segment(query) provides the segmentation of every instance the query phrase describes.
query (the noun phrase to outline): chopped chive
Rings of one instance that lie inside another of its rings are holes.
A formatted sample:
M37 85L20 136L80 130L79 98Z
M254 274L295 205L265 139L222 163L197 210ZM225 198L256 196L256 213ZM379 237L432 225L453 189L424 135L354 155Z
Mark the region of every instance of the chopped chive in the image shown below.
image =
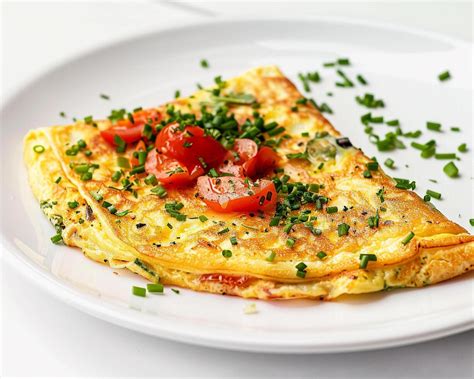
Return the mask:
M350 227L349 225L345 223L342 223L338 225L338 236L340 237L348 234Z
M169 223L167 223L167 227L170 229L173 229L173 225Z
M276 256L276 253L273 251L271 251L269 255L265 258L268 262L273 262Z
M116 146L116 150L118 153L122 153L125 152L127 145L126 147L126 143L119 135L115 134L113 138L114 138L114 143ZM130 114L129 114L130 116L132 115Z
M426 202L430 202L431 198L429 195L425 195L423 198L424 201Z
M225 249L227 250L222 250L222 254L225 258L229 258L232 257L232 251L230 250Z
M449 71L445 71L443 72L438 75L438 79L441 81L445 81L451 78L450 72Z
M325 252L321 251L316 254L319 259L323 260L327 255Z
M91 196L97 201L100 201L104 198L103 197L99 192L94 191L90 191Z
M121 217L125 216L130 213L130 210L123 210L125 211L116 212L115 215L119 217Z
M217 234L221 235L226 233L229 232L229 227L228 229L227 227L217 232Z
M155 186L158 182L155 175L153 174L149 174L144 180L145 184Z
M389 168L394 168L394 164L395 164L394 160L390 158L387 158L384 163L385 166Z
M91 125L93 122L93 117L91 116L88 116L84 117L84 122L89 125Z
M474 218L469 219L469 222L471 226L474 226Z
M180 90L176 90L174 96L175 98L179 98L180 96Z
M327 213L330 214L337 213L338 211L338 207L336 206L330 206L332 207L327 207L326 210Z
M377 261L377 259L376 255L372 254L360 254L360 263L359 268L364 269L367 267L369 261Z
M125 157L121 156L117 157L117 166L118 166L122 168L130 168L130 166L129 159Z
M370 171L374 171L378 170L379 164L378 166L378 162L374 161L373 161L366 163L367 169Z
M462 130L458 127L451 127L450 130L454 132L459 132Z
M150 192L157 195L161 198L163 198L167 196L167 192L165 188L159 185L150 190Z
M176 294L180 294L180 291L178 289L172 288L170 289Z
M342 66L346 66L350 65L350 60L347 58L339 58L337 61L338 64Z
M233 237L230 237L230 241L232 245L236 245L238 244L237 239L235 236L231 236Z
M398 119L393 119L395 120L386 121L386 125L391 126L399 126L400 124Z
M441 193L436 192L428 189L426 192L427 196L428 194L429 196L439 200L441 199Z
M109 96L105 94L100 94L100 97L105 100L110 100L110 96Z
M60 175L55 181L56 184L60 184L59 183L62 179L62 178Z
M199 219L201 222L205 222L209 219L204 215L200 215L199 218Z
M288 238L286 241L286 245L289 247L293 247L295 245L296 239L292 238Z
M82 174L81 173L80 179L84 181L86 181L91 180L93 176L92 172L86 172Z
M427 129L434 131L441 131L441 124L436 122L428 121L426 124Z
M465 143L462 144L458 146L458 151L464 153L465 151L466 153L468 149L467 148L467 144Z
M201 67L204 68L209 68L209 64L207 60L206 59L202 59L200 62Z
M51 238L52 243L57 244L59 244L62 240L62 235L58 233L59 234L57 234L52 237Z
M454 153L437 153L436 155L435 153L435 158L439 160L450 159L456 159L456 154Z
M134 286L132 288L132 294L136 296L142 297L146 297L146 289L142 287Z
M279 217L273 217L270 222L269 225L273 227L274 226L278 226L281 218Z
M144 165L138 165L140 166L136 166L131 170L130 171L130 175L134 175L144 173L145 171L145 169Z
M457 167L454 163L455 162L450 162L444 166L443 170L445 173L447 175L452 178L457 177L459 172L458 168Z
M147 291L151 293L162 293L164 292L164 288L163 284L159 283L148 283L147 286Z
M298 270L297 269L296 275L301 278L305 278L306 274L306 271Z
M137 152L137 156L139 164L140 165L144 165L146 161L147 153L147 151L139 151Z
M72 209L74 209L78 207L79 205L80 204L76 201L71 201L73 202L68 202L68 207Z
M358 76L356 77L360 84L365 85L369 84L368 83L364 77L363 76L359 74L360 75L356 75Z
M411 230L410 233L400 242L404 245L407 245L412 239L415 235Z
M60 116L64 118L66 118L66 113L62 111L62 112L59 113Z
M298 269L296 270L304 271L307 267L307 265L303 262L298 263L295 267Z
M33 146L33 151L39 154L43 153L45 151L45 147L42 145L37 145Z

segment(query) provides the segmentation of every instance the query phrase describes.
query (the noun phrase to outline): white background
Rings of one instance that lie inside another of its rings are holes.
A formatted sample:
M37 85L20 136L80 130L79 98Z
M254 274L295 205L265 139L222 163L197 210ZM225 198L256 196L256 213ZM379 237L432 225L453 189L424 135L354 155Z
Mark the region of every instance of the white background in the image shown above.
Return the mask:
M252 354L216 350L165 341L120 328L81 313L34 288L11 268L2 263L1 297L1 376L111 376L230 377L443 377L457 378L473 376L473 351L474 331L435 341L401 348L359 353L322 355L292 355ZM186 23L196 20L235 14L272 15L298 14L367 19L412 26L443 33L472 42L472 3L391 2L387 3L335 2L290 3L274 2L244 2L232 3L186 2L178 3L149 1L145 2L10 2L2 4L2 95L10 94L36 76L56 64L88 50L128 36Z

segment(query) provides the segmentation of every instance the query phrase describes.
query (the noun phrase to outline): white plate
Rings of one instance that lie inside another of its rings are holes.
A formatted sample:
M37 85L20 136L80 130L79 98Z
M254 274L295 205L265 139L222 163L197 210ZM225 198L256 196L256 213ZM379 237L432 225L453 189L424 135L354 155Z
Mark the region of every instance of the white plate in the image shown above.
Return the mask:
M29 129L64 122L58 112L65 111L69 117L106 116L111 108L157 105L173 97L176 88L186 95L193 91L197 82L208 85L216 75L232 76L258 65L277 64L294 80L298 71L319 70L323 78L322 84L313 85L313 95L318 101L326 101L336 111L329 119L357 145L383 161L388 155L395 160L398 168L392 175L416 179L421 195L428 188L442 192L444 199L434 203L449 217L470 229L468 218L473 217L471 188L472 164L471 150L458 164L462 174L459 179L449 179L442 172L443 161L420 159L416 150L410 148L387 154L379 153L368 141L358 118L367 111L355 103L354 96L369 91L384 99L388 107L372 112L401 120L404 130L423 130L422 142L437 137L441 151L452 152L462 142L472 143L471 46L443 37L401 29L331 20L258 20L232 21L195 25L147 35L94 51L55 68L15 94L3 107L1 149L2 175L2 222L1 231L3 250L10 264L52 294L88 313L122 326L161 337L203 345L232 349L275 352L331 352L369 349L413 343L463 331L472 326L472 274L430 287L345 298L332 302L304 301L256 301L259 313L245 316L243 309L249 300L181 290L180 296L167 289L166 295L137 298L130 295L131 286L146 283L140 278L122 270L116 276L111 269L88 260L76 249L52 245L48 238L55 232L40 210L29 189L21 154L23 137ZM320 68L324 62L348 56L354 64L345 70L351 77L361 72L371 85L352 89L335 89L333 70ZM426 120L440 121L445 129L455 125L462 128L462 133L425 131ZM446 69L451 71L453 79L440 84L436 74ZM211 68L205 71L199 64L201 57L209 60ZM111 95L111 102L99 98L100 92ZM438 184L428 182L430 178L438 179ZM334 97L325 96L328 91L334 92ZM376 126L387 131L390 127Z

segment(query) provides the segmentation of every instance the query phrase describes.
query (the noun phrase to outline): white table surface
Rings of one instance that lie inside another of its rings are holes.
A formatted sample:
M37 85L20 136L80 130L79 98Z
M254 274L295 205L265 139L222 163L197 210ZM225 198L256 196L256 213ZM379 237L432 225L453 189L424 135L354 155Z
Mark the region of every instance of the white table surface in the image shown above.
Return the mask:
M172 377L358 377L372 378L425 377L473 378L474 331L438 340L406 347L368 352L324 355L281 355L232 352L192 346L158 339L117 327L82 313L58 301L30 284L2 260L1 271L1 329L0 376L149 376ZM88 50L128 36L179 24L234 14L262 14L262 10L274 16L301 12L311 15L367 19L416 27L443 33L472 42L472 2L422 3L393 2L387 3L336 2L288 3L276 2L254 3L166 2L152 1L130 2L73 2L10 2L2 4L2 99L42 72L64 60Z

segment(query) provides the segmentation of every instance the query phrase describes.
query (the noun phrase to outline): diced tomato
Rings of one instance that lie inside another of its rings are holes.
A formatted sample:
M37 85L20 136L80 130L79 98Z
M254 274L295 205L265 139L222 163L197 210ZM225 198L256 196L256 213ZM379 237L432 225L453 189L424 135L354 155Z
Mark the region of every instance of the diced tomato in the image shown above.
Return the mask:
M180 187L190 185L199 176L204 174L204 170L199 166L197 166L190 172L186 166L182 164L177 160L158 153L155 148L148 153L145 165L145 169L148 174L154 174L161 183L166 186L171 186Z
M127 143L132 143L141 139L144 126L148 122L156 133L156 125L161 121L161 114L155 109L136 111L133 115L134 124L128 119L129 118L117 121L117 124L107 129L100 132L103 138L111 145L115 145L114 136L117 135Z
M213 273L211 274L202 274L199 279L203 282L216 282L234 287L244 287L248 285L252 278L248 276L237 276L221 274Z
M252 178L264 175L269 170L275 166L278 160L278 155L273 149L265 146L259 149L257 145L253 140L247 139L236 139L232 151L228 152L226 159L230 161L235 165L242 165L245 175Z
M158 135L155 145L158 151L185 164L190 171L195 167L199 166L206 170L219 165L223 160L227 152L225 148L217 141L212 137L205 135L204 130L197 126L187 126L181 129L177 123L173 123L166 126Z
M231 174L232 176L245 178L243 167L239 165L237 165L230 161L226 161L223 163L217 168L218 172L227 174Z
M197 181L198 191L204 202L212 209L218 212L248 212L260 210L265 210L275 206L277 199L276 189L273 182L268 180L261 180L254 183L241 178L229 177L212 178L207 176L200 176Z
M265 146L258 151L257 155L246 162L242 165L247 176L254 178L262 176L275 166L277 163L279 158L276 152L269 147Z

